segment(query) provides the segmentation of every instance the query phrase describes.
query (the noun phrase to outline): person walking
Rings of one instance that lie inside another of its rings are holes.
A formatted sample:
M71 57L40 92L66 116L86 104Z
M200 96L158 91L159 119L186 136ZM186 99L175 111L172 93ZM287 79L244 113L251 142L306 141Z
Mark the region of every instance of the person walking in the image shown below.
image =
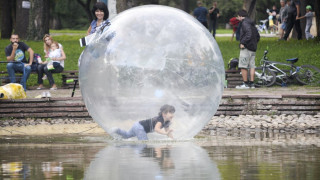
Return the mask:
M306 22L305 33L306 38L308 41L311 37L312 40L314 37L310 32L310 31L312 24L312 20L313 16L312 7L309 5L307 5L306 8L307 13L303 16L299 17L298 19L306 18Z
M195 8L195 9L193 13L195 18L207 28L208 28L207 19L208 11L204 6L203 8L202 3L201 1L197 1L197 6L199 7Z
M288 11L288 17L286 22L286 26L285 33L283 37L283 40L287 40L294 25L298 35L298 40L301 40L302 38L302 33L301 29L299 15L300 17L300 0L288 0L286 1L290 1L290 5Z
M255 62L255 53L257 49L257 45L260 39L260 36L257 30L253 21L248 17L248 13L244 10L240 10L238 13L238 20L242 22L240 33L240 51L239 64L239 68L241 68L241 71L243 80L243 84L239 86L236 86L237 89L242 89L255 88L254 84ZM248 82L248 69L250 69L250 79Z
M213 2L213 8L212 6L209 10L210 20L212 24L212 32L214 38L216 34L217 22L217 21L220 15L219 9L217 7L217 2Z

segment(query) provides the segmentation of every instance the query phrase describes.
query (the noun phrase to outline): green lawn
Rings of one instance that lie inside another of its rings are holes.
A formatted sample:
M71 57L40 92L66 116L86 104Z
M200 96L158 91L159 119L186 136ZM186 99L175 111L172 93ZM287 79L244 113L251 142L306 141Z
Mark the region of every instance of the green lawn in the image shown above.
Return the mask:
M263 54L264 50L268 48L269 52L268 56L270 60L277 61L285 62L285 59L287 59L295 57L299 57L298 65L305 64L309 64L314 65L320 68L320 43L316 41L312 40L308 41L304 40L299 41L295 40L291 40L288 42L281 41L277 41L277 38L262 38L258 45L258 48L256 56L256 61L257 65L258 65ZM49 32L54 35L55 34L59 34L58 36L54 36L54 39L63 45L67 58L65 62L65 70L76 70L78 69L77 65L79 56L83 50L79 45L79 39L85 35L87 31L63 30L53 30ZM223 57L225 63L225 67L227 68L227 64L230 59L239 56L239 42L235 41L231 42L229 37L217 37L216 39ZM23 41L27 44L37 53L44 55L43 50L43 41ZM2 39L0 42L0 61L5 61L6 59L4 49L9 43L9 39ZM31 75L28 81L28 86L37 86L37 75ZM54 78L59 87L61 85L61 74L54 74ZM0 64L0 71L6 70L5 64ZM218 30L217 33L228 33L230 30ZM48 81L45 81L45 85L48 86ZM75 35L69 35L73 33Z

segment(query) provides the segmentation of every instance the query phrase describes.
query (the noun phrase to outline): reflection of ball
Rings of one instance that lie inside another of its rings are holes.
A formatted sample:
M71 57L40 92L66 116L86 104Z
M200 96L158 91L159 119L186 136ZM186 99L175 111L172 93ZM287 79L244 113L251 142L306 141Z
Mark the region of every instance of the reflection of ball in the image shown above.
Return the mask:
M109 133L114 126L128 131L135 122L156 116L161 106L165 104L173 105L177 110L171 126L174 138L190 138L197 134L213 116L217 109L222 96L224 80L224 65L220 51L216 42L212 36L195 18L180 10L162 6L140 6L123 12L111 20L111 26L100 35L96 35L89 45L85 49L80 59L80 83L82 95L89 112L93 119L98 123ZM149 139L167 137L153 133L148 135Z

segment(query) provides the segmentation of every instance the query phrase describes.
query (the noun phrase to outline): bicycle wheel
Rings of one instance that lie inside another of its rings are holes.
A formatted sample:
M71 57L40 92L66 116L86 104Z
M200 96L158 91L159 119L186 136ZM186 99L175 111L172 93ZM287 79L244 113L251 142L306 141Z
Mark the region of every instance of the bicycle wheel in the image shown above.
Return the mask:
M276 77L275 73L271 70L267 68L266 67L264 73L262 67L256 67L255 70L255 81L254 79L255 86L259 87L263 87L263 86L267 87L271 86L275 83L276 79Z
M317 67L310 65L302 65L299 69L295 76L297 81L301 84L304 85L319 85L320 83L320 69L317 68Z

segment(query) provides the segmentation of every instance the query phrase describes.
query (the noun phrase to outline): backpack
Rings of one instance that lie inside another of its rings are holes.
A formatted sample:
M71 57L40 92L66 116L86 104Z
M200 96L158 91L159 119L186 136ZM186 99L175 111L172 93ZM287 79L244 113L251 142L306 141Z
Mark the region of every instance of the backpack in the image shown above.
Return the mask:
M36 73L37 69L37 68L39 64L39 62L43 62L41 60L41 55L36 53L34 53L34 57L31 67L31 71L35 71Z
M238 58L231 58L229 61L228 65L228 69L231 70L236 70L238 68L239 60Z

